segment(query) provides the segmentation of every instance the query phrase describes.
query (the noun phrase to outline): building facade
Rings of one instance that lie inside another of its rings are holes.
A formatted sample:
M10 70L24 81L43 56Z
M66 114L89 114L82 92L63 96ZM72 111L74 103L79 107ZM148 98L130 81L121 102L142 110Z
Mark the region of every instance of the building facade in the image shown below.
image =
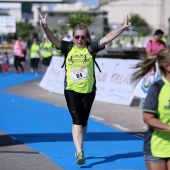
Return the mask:
M91 15L92 23L89 27L89 31L95 33L97 37L102 36L104 32L107 28L108 27L107 16L107 11L102 10L94 8L88 7L85 3L79 2L75 4L59 4L55 6L51 9L47 8L41 8L41 12L44 16L46 12L47 14L48 12L48 25L50 28L51 29L56 28L57 30L61 30L61 26L67 21L67 18L69 14L73 14L79 11L80 11L83 13Z
M170 0L123 0L112 0L111 2L107 1L107 3L104 3L101 5L99 7L100 10L104 10L108 12L108 20L109 24L119 23L119 24L123 23L125 18L127 14L134 15L132 14L137 14L147 22L153 33L157 28L164 30L165 34L168 35L170 34L170 14L169 10L170 4Z
M65 19L67 14L75 12L81 10L81 11L90 13L93 16L95 16L94 22L92 28L91 25L89 30L94 31L98 34L102 34L103 27L104 27L108 24L122 24L125 19L127 14L132 15L137 14L147 22L153 32L159 28L164 31L166 35L170 35L170 15L169 10L170 4L170 0L139 0L141 1L135 0L99 0L99 6L91 8L84 3L79 2L71 4L60 4L54 3L50 9L47 5L42 5L41 3L32 5L33 19L28 20L36 26L39 20L39 16L38 14L41 10L43 13L48 12L50 13L49 21L50 23L50 27L58 27L60 21ZM15 16L17 22L22 20L21 7L21 3L0 3L0 10L9 9L9 15ZM59 20L58 18L61 16ZM54 15L54 17L51 16Z

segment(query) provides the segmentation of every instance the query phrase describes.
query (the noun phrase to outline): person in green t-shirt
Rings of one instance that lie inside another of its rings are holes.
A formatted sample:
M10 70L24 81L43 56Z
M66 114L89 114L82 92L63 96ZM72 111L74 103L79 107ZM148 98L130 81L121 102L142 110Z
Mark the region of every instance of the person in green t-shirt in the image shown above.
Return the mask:
M127 16L126 20L122 26L116 30L112 31L102 38L100 40L90 41L90 33L88 29L84 24L80 24L76 26L73 30L73 45L69 52L67 51L69 46L70 42L58 39L54 35L49 28L47 24L47 13L44 18L40 15L40 24L44 30L46 35L51 42L56 48L61 50L65 54L68 52L65 59L65 86L64 93L69 111L72 118L72 135L76 150L76 159L77 157L76 163L80 165L85 163L83 144L84 138L87 128L88 124L88 120L91 108L95 97L96 91L96 83L94 65L94 55L101 50L103 50L106 44L107 44L113 40L131 25L129 16Z
M41 53L42 61L43 69L43 73L45 73L49 65L50 65L51 59L53 55L52 49L53 47L51 41L50 43L48 39L47 38L47 37L43 37L43 40L40 44Z
M38 74L38 68L40 57L40 47L38 43L37 44L37 40L35 37L33 40L33 44L31 45L30 52L29 51L30 58L31 72L35 72L33 73Z
M149 56L144 60L137 64L134 68L138 69L132 75L132 81L138 81L148 73L151 69L155 69L155 62L158 62L158 67L163 77L159 80L151 85L148 92L144 103L143 110L143 117L144 123L148 124L148 129L145 134L144 141L144 154L145 160L148 170L166 170L170 169L170 47L167 47L161 50L160 50L158 54L154 56Z

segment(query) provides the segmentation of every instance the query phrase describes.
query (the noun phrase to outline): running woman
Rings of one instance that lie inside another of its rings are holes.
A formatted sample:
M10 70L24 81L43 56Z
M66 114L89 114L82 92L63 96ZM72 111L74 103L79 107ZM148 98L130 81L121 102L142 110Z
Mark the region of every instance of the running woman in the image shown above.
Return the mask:
M72 134L74 143L76 150L76 159L77 157L76 163L80 165L85 163L84 152L83 147L83 141L87 130L88 120L92 105L95 98L96 92L96 85L94 65L94 57L90 51L89 53L89 49L92 49L93 54L95 54L101 50L105 49L105 45L112 41L131 25L129 16L127 16L126 20L122 26L116 30L112 31L105 36L99 40L94 41L90 43L90 33L86 25L81 24L76 26L73 30L73 45L66 57L65 66L65 87L64 92L67 104L70 114L72 118ZM49 28L47 24L47 13L44 18L39 13L40 17L40 23L46 35L51 42L56 48L61 50L63 53L67 53L67 50L70 43L66 41L58 39L52 32Z

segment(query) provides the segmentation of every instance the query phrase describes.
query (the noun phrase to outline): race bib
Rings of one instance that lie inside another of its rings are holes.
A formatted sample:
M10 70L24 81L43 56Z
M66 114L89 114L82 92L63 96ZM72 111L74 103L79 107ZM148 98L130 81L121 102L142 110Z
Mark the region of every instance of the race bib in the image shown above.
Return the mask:
M42 49L45 51L43 52L50 52L50 49L46 48Z
M84 80L88 78L89 78L89 76L87 68L83 67L81 68L79 68L71 70L70 71L73 83L74 82L78 82L76 81Z
M38 58L39 56L39 54L37 53L35 53L33 54L34 58Z

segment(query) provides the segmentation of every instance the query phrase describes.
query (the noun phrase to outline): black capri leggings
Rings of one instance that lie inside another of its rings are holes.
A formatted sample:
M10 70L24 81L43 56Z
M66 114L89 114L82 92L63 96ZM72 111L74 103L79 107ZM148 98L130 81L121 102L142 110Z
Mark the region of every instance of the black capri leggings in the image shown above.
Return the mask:
M42 63L43 65L48 66L49 66L52 58L52 56L45 58L43 58Z
M68 108L72 118L73 124L80 125L82 125L84 128L87 124L91 109L95 96L96 93L94 92L89 93L85 94L83 93L79 93L69 90L65 90L64 92Z

